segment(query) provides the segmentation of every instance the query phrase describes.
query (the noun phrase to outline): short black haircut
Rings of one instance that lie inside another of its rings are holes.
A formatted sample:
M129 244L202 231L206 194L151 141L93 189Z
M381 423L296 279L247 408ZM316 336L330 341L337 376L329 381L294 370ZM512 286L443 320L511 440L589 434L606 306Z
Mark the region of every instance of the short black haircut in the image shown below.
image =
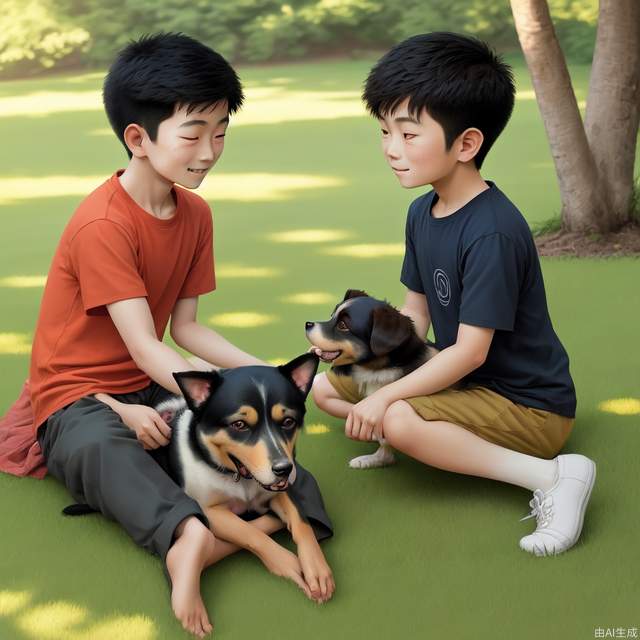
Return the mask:
M236 112L242 104L244 97L240 81L235 71L221 55L194 39L181 33L158 33L153 35L146 34L136 41L132 41L119 52L105 79L103 90L103 100L110 124L131 158L131 154L124 141L124 131L129 124L134 123L144 127L151 140L156 140L159 123L172 116L178 108L187 107L188 114L195 109L204 110L221 101L227 101L230 114Z
M483 132L484 142L474 158L476 168L480 168L489 150L506 125L512 112L515 98L515 88L512 70L487 44L475 38L448 32L432 32L411 37L395 46L377 62L366 79L363 98L370 113L378 118L390 114L408 97L408 111L414 116L419 116L423 109L442 126L445 135L446 149L450 149L455 139L470 126Z

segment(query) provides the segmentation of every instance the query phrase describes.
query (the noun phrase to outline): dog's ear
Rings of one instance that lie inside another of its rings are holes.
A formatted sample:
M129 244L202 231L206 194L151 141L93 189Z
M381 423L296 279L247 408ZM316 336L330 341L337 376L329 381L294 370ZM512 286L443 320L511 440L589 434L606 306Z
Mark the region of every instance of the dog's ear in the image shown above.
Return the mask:
M313 381L319 365L319 357L314 353L307 353L297 357L288 363L278 367L281 373L291 381L300 391L306 398L312 386Z
M216 370L208 372L202 371L194 371L174 372L173 376L177 383L186 401L188 408L192 411L197 414L201 413L215 390L222 384L223 378Z
M387 354L395 348L401 345L415 333L413 322L409 317L402 314L398 311L390 306L382 306L375 309L372 313L373 326L371 335L370 344L372 352L377 356Z
M344 299L343 297L343 302L349 299L357 297L368 297L368 294L362 290L348 289L345 294Z

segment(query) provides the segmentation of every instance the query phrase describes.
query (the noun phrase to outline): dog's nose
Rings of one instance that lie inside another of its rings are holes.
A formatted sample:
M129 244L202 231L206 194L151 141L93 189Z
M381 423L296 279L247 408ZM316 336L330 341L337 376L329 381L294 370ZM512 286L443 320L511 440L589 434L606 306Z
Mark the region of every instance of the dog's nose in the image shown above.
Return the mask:
M291 472L293 468L293 464L287 459L285 459L272 464L272 470L275 475L279 477L288 477Z
M308 321L305 323L305 327L307 331L313 328L313 327L315 323L313 322Z

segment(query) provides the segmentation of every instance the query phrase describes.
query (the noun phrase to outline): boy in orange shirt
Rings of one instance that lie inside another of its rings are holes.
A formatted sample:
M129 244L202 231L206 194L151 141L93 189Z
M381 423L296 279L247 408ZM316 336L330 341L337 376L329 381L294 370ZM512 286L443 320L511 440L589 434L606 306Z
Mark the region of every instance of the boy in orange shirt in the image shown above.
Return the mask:
M155 459L159 447L168 444L172 431L152 407L169 393L181 394L171 373L191 369L195 366L161 341L170 318L170 333L177 344L208 363L223 367L264 364L196 321L198 297L215 289L211 211L203 199L183 188L196 189L222 154L229 118L243 103L242 87L235 72L220 55L195 40L179 34L157 34L129 44L113 63L104 85L105 108L114 131L124 145L130 160L127 168L116 172L82 202L64 230L50 269L36 329L31 360L30 381L35 433L50 473L63 482L75 498L119 522L138 544L162 557L171 582L173 610L185 629L201 637L213 630L200 595L200 576L203 569L238 548L215 538L199 505L174 483ZM327 563L318 570L302 565L298 558L266 536L283 525L270 515L252 521L260 532L260 558L280 575L290 578L316 600L326 600L334 589ZM300 468L309 481L303 503L315 505L305 514L321 539L332 533L314 478Z

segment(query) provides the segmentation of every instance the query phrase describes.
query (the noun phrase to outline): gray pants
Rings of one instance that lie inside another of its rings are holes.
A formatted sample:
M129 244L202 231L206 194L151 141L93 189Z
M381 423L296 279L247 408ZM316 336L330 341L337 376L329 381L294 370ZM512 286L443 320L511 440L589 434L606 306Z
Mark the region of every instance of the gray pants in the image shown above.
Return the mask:
M64 484L76 501L88 505L110 519L118 522L138 545L164 559L173 541L175 529L185 517L196 516L208 527L209 523L198 503L184 493L167 473L166 448L146 451L136 438L136 434L123 423L118 414L105 404L88 395L56 412L38 429L38 438L49 472ZM297 463L297 479L287 492L304 517L313 528L319 540L332 536L332 525L325 511L320 492L314 477ZM136 392L112 396L121 402L154 406L172 394L153 382L149 387Z

